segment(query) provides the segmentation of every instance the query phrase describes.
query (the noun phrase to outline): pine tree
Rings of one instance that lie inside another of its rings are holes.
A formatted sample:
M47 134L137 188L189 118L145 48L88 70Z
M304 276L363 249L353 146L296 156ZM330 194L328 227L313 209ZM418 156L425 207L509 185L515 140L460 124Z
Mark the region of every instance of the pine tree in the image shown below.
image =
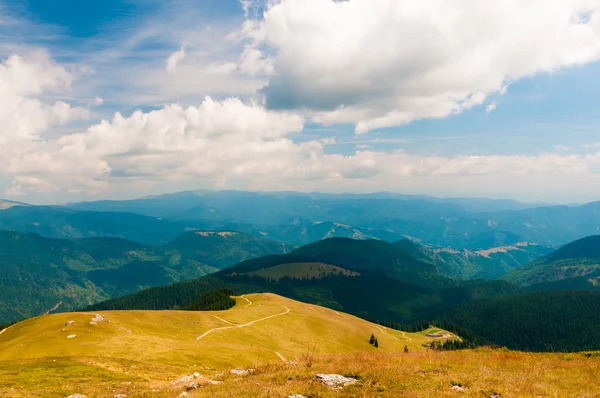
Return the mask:
M377 338L375 338L374 343L375 344L373 344L375 348L378 348L379 347Z
M373 345L375 341L375 338L373 334L372 334L369 341L369 344Z
M409 349L407 345L405 345L404 349L404 353L408 353L409 351Z

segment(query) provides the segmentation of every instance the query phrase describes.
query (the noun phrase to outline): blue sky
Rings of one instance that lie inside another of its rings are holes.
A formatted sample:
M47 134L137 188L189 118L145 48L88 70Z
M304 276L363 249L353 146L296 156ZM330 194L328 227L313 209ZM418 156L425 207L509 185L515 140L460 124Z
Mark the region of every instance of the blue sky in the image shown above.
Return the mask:
M482 196L565 202L600 200L600 120L600 63L598 1L556 2L555 13L540 13L546 3L536 0L524 7L513 0L488 13L473 2L448 2L445 10L432 0L412 8L406 0L350 0L343 5L326 0L290 0L273 2L226 0L107 0L98 2L27 0L0 0L0 55L6 72L0 75L17 105L35 100L35 108L11 108L0 116L4 135L0 180L0 197L39 203L126 197L195 188L277 190L283 189L366 192L384 190L445 196ZM70 105L58 118L57 101ZM40 120L40 126L29 126L28 120ZM193 107L197 115L191 117L186 107ZM18 135L14 126L25 126Z

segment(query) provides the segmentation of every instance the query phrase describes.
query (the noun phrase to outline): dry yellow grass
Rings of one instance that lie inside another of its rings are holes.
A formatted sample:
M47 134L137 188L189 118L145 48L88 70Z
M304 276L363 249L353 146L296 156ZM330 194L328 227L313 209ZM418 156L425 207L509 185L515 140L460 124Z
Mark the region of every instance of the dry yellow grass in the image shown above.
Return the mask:
M357 353L353 354L316 356L310 362L310 366L305 359L295 366L285 365L276 363L259 368L255 374L235 380L234 376L228 376L221 385L201 388L193 393L191 397L287 397L292 394L302 394L308 397L400 397L415 398L438 397L488 397L498 394L503 397L600 397L600 360L587 358L580 354L537 354L496 350L480 349L449 352L421 352L404 354ZM341 392L333 391L321 385L314 375L319 373L333 373L353 375L361 380L357 385L347 387ZM452 391L453 383L460 383L467 386L468 390L464 392Z
M76 392L91 397L111 397L115 395L173 397L184 391L185 385L171 385L175 379L197 372L210 379L219 379L223 384L203 387L190 393L200 397L284 397L296 393L311 397L404 397L483 396L481 391L502 393L502 397L530 397L600 396L600 361L579 355L539 354L484 350L453 352L426 352L420 345L431 340L422 334L410 334L386 329L350 315L268 294L259 294L236 298L237 304L232 310L216 312L155 311L109 311L100 313L111 321L89 324L94 314L80 313L46 315L14 325L0 335L0 397L65 397ZM357 376L361 382L340 392L329 391L315 380L316 373L336 373ZM246 376L232 376L227 370L238 368L256 368L256 373ZM469 385L469 391L460 394L451 390L452 382ZM372 332L377 336L380 347L376 349L367 343ZM406 345L410 350L409 354L401 353Z

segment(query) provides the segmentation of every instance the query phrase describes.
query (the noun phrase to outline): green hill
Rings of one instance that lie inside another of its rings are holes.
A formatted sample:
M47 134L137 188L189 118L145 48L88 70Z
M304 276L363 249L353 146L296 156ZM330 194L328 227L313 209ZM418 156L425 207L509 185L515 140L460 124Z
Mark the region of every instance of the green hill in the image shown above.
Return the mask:
M600 289L600 236L592 236L571 243L546 256L523 267L517 269L505 275L503 279L513 282L530 290L547 290Z
M43 313L54 308L59 311L73 309L111 298L137 291L146 287L162 285L209 274L247 259L271 253L284 253L290 250L289 246L239 233L189 231L167 245L152 247L118 238L92 238L69 240L47 238L34 234L0 231L0 323L21 319Z
M159 309L183 308L197 296L204 292L218 288L228 288L239 294L271 292L295 299L344 311L369 319L409 323L422 319L431 319L445 309L475 300L520 292L519 288L509 282L477 280L461 282L439 276L434 265L416 260L407 253L391 244L379 241L357 241L348 239L334 238L311 244L284 255L271 255L245 261L212 275L195 280L144 290L138 293L100 303L89 307L90 310ZM317 264L327 264L327 272L319 272Z
M462 280L481 278L486 279L495 279L514 269L529 263L551 252L552 249L539 245L522 242L507 246L494 247L483 250L471 251L466 249L460 250L449 248L430 246L405 239L394 243L395 246L409 253L417 259L434 265L441 276Z

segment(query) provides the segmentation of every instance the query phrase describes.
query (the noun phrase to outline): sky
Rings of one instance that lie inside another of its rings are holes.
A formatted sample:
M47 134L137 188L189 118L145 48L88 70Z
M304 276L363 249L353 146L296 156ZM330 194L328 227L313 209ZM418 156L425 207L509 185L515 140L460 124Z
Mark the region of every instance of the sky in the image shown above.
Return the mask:
M106 0L94 2L67 0L0 0L0 198L33 203L59 203L99 199L120 199L193 189L285 190L358 193L384 191L450 197L489 197L560 203L600 201L600 0L508 0L492 3L475 0L180 0Z

